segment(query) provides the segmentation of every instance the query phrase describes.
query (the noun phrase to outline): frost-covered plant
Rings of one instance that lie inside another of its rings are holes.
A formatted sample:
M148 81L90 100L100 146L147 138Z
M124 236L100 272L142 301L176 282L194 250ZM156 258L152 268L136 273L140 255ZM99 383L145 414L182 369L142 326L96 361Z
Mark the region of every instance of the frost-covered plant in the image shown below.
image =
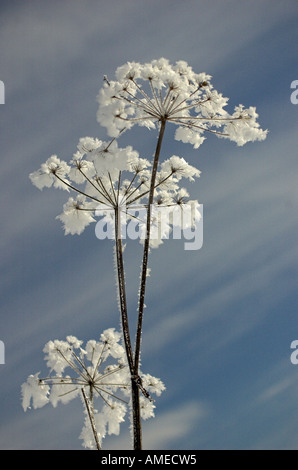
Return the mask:
M140 373L141 343L146 285L149 270L148 261L150 248L158 247L175 225L184 225L187 213L190 227L200 219L199 202L190 200L186 189L180 186L183 177L191 181L200 176L200 171L175 154L161 160L161 149L167 123L176 125L175 139L192 145L196 149L202 144L207 133L236 142L240 147L247 142L266 139L267 132L261 129L257 121L258 116L254 107L245 108L240 104L229 114L225 109L229 100L213 89L210 76L204 73L195 73L185 61L179 61L172 65L165 58L144 64L135 62L127 63L116 70L115 80L109 80L106 76L98 97L97 121L107 130L110 141L102 141L96 138L87 137L80 139L72 159L67 163L53 154L37 171L30 174L31 182L40 189L53 186L74 193L63 206L63 212L57 217L62 222L65 234L81 234L87 226L99 217L110 227L115 243L115 261L123 342L122 357L112 356L122 362L112 366L113 373L97 372L105 356L103 347L100 361L89 369L84 362L90 355L88 348L82 349L79 341L68 336L67 342L51 341L46 348L48 353L50 343L56 360L54 370L68 357L70 367L76 367L79 379L50 377L41 380L37 375L31 376L23 387L23 398L24 408L28 408L30 396L33 400L33 406L38 407L49 401L55 404L81 392L96 445L98 449L108 423L113 422L108 432L119 431L119 424L124 418L123 403L118 404L112 413L109 399L116 399L113 386L108 380L118 377L118 386L124 395L130 395L134 449L142 449L141 417L152 415L151 391L161 392L165 387L160 380ZM140 240L143 245L135 344L133 348L128 321L123 252L123 229L129 220L137 220L140 225ZM119 148L117 139L135 125L157 130L158 135L153 159L143 158L130 146ZM106 406L101 413L94 411L93 398L95 391L103 398ZM91 446L92 437L85 438L85 445ZM156 207L162 208L163 212L156 215ZM94 346L98 352L98 343L91 342ZM75 346L79 348L79 354L74 352ZM136 215L136 209L145 216ZM160 214L166 218L166 222L160 219ZM66 387L67 395L62 391Z
M120 423L124 421L131 395L130 376L124 348L121 343L121 334L111 328L104 331L101 335L99 340L89 340L83 349L82 342L73 336L68 336L65 341L58 340L50 341L44 346L45 359L50 370L49 376L40 378L40 372L29 376L27 380L22 386L23 407L25 411L32 406L36 409L50 403L55 407L60 402L65 404L79 395L85 407L85 422L80 437L83 441L84 447L91 449L96 448L100 451L103 438L108 434L119 434L120 428ZM154 416L154 410L155 406L151 397L152 392L159 396L165 387L163 383L158 379L147 374L140 374L140 377L146 388L146 396L142 397L141 410L142 419L147 419ZM93 405L98 398L101 402L101 411L97 410ZM70 369L70 375L64 373Z

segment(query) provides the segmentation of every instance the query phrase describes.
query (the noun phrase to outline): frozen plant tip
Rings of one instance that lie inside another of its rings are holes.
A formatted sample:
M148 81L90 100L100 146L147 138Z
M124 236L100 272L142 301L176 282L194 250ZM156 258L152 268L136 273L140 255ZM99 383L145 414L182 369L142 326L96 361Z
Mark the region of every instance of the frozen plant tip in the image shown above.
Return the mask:
M80 139L77 149L69 163L59 159L56 155L52 155L38 170L30 174L30 178L33 184L40 189L53 186L77 194L70 197L63 206L63 212L56 217L62 222L65 234L80 235L90 223L96 222L99 217L100 221L96 226L95 232L99 240L108 235L112 240L115 236L116 210L120 237L122 237L129 222L131 228L134 224L138 226L139 239L142 244L146 234L146 216L149 198L152 167L152 162L145 158L140 158L138 153L130 146L119 148L116 139L106 142L87 137ZM194 206L198 209L199 205L197 201L192 201L188 198L187 191L180 187L182 178L192 181L200 175L200 171L186 162L183 158L174 155L160 164L156 175L155 194L152 204L159 210L163 209L163 221L154 220L155 232L151 236L150 245L157 248L172 229L172 225L181 225L182 217L171 217L178 212L189 212ZM194 216L193 223L200 218L199 210L194 210ZM183 200L181 196L181 190L184 194ZM135 236L130 228L131 236ZM101 227L107 227L101 232Z
M152 129L156 128L156 123L169 122L178 125L175 138L183 142L187 142L197 148L205 141L204 133L209 132L221 137L229 139L243 146L246 142L265 139L268 131L261 130L256 120L258 116L254 107L245 108L241 105L235 108L232 115L225 110L228 100L215 90L210 81L212 77L204 73L195 73L185 61L178 61L173 65L166 59L162 58L148 63L129 62L116 70L116 80L106 81L98 96L99 107L97 117L99 123L106 128L110 136L118 136L123 127L129 129L136 124Z
M29 376L27 380L22 386L22 404L25 411L32 406L39 409L48 403L55 407L60 403L66 404L75 397L80 397L85 407L85 422L80 437L83 441L83 447L100 450L103 438L108 434L118 435L120 431L120 424L124 421L130 401L131 390L130 383L130 376L124 349L121 343L121 334L111 328L103 332L99 341L89 340L83 349L82 342L73 336L67 336L65 341L58 340L50 341L44 346L45 359L50 370L49 375L41 378L39 373ZM158 379L146 373L141 379L145 391L141 407L143 419L153 417L155 406L150 394L159 396L165 388L163 383ZM101 401L101 411L94 407L97 399Z

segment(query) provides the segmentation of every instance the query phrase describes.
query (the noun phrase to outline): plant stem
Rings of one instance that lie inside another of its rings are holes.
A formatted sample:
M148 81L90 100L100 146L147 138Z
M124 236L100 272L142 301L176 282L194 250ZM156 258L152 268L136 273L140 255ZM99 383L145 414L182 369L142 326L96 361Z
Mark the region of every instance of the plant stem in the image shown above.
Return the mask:
M139 387L135 379L131 379L132 402L132 407L133 429L133 442L134 450L142 450L142 432L141 417L140 404Z
M139 302L138 315L138 319L136 339L134 361L135 373L138 374L139 363L140 359L140 350L142 329L144 306L147 272L149 249L150 239L151 217L151 212L153 201L156 177L160 153L163 138L166 124L166 119L162 119L160 130L155 152L152 170L149 195L148 200L148 204L146 228L146 237L144 241L144 246L142 267L141 278Z
M121 234L120 211L118 207L115 207L115 237L117 268L118 284L120 304L122 328L127 358L131 376L132 403L133 425L133 432L134 450L142 450L142 434L140 404L139 371L140 351L145 292L149 250L151 219L151 210L153 201L156 177L160 152L165 129L166 119L162 120L153 163L148 203L146 229L146 237L144 243L144 247L142 267L140 291L135 352L135 356L133 357L130 336L127 309L125 286L125 280Z
M145 293L149 250L151 219L151 210L153 201L156 177L160 152L166 124L166 119L162 120L155 152L153 164L148 202L146 229L146 237L144 241L144 246L142 267L139 302L136 339L134 361L134 380L132 380L132 395L133 417L134 439L134 450L142 450L142 437L141 418L139 397L140 391L137 381L139 378L139 372L140 352L143 317Z
M86 395L84 388L81 389L85 404L88 414L92 430L96 444L96 446L97 450L101 450L100 444L99 442L95 424L94 417L93 404L91 400L91 403L89 403L89 401ZM92 396L91 399L92 400Z
M118 281L119 297L121 316L122 327L127 358L130 371L131 375L134 376L134 369L132 348L131 344L127 311L126 293L125 284L124 264L123 259L123 250L121 236L121 220L120 222L121 212L118 207L115 207L115 243L116 249L117 271Z
M123 253L121 235L121 211L117 206L115 209L115 238L116 250L117 268L118 284L120 304L122 328L127 358L131 376L132 404L134 447L136 449L142 449L141 438L141 420L140 413L139 392L133 360L133 354L131 344L128 319L125 285L125 277L124 270Z

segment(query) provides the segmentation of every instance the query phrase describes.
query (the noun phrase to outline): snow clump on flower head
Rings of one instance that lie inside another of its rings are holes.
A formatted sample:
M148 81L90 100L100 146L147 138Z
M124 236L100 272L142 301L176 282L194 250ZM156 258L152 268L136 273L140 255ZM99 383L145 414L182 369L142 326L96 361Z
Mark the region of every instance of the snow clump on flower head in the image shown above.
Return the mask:
M83 442L83 447L94 449L95 443L90 424L90 413L96 426L98 443L101 443L106 434L120 434L120 424L124 421L129 405L131 393L131 379L124 348L122 344L122 335L113 328L108 328L101 334L99 340L88 340L84 348L82 341L71 335L67 336L65 340L57 340L50 341L45 345L44 350L46 363L50 371L46 377L40 378L40 372L29 376L21 388L23 408L25 412L32 405L34 409L40 408L49 403L55 408L59 403L66 404L74 398L81 396L83 403L88 404L88 411L85 407L86 416L80 438ZM152 394L159 396L165 387L161 380L148 374L140 374L146 396L142 396L143 406L142 418L146 419L154 416ZM101 410L94 408L95 400L101 400L102 405ZM70 369L70 374L65 373Z
M116 138L124 128L129 129L136 124L152 129L161 122L170 121L178 126L175 136L176 140L190 143L197 149L205 139L204 133L208 132L235 142L240 146L250 141L266 139L267 131L261 130L256 120L258 116L255 112L255 108L250 107L246 110L241 107L236 107L234 113L230 114L224 109L227 105L229 99L224 97L214 89L210 81L212 77L204 73L195 73L185 61L178 61L172 66L167 59L162 58L148 63L129 62L117 68L115 74L116 80L112 81L106 80L98 95L99 108L97 114L97 119L100 124L107 129L109 135Z

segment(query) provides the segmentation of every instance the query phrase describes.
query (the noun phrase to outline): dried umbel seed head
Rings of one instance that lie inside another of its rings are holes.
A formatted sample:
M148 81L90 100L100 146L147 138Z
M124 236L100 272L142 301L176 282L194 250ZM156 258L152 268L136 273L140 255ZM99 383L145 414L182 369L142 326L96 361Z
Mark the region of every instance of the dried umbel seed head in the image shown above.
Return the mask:
M166 121L176 124L178 127L175 138L184 142L190 142L196 149L202 144L205 138L203 134L207 132L235 141L239 145L256 140L262 140L266 137L267 131L260 130L253 107L245 111L250 117L250 123L240 124L235 122L244 118L237 113L236 107L234 113L230 114L225 110L228 100L215 90L211 83L211 76L204 73L195 73L185 61L179 61L172 65L164 58L143 64L135 62L128 62L116 70L116 81L110 81L100 91L98 97L99 105L97 117L99 123L106 127L110 136L117 136L121 128L129 129L136 124L151 129L162 122Z

